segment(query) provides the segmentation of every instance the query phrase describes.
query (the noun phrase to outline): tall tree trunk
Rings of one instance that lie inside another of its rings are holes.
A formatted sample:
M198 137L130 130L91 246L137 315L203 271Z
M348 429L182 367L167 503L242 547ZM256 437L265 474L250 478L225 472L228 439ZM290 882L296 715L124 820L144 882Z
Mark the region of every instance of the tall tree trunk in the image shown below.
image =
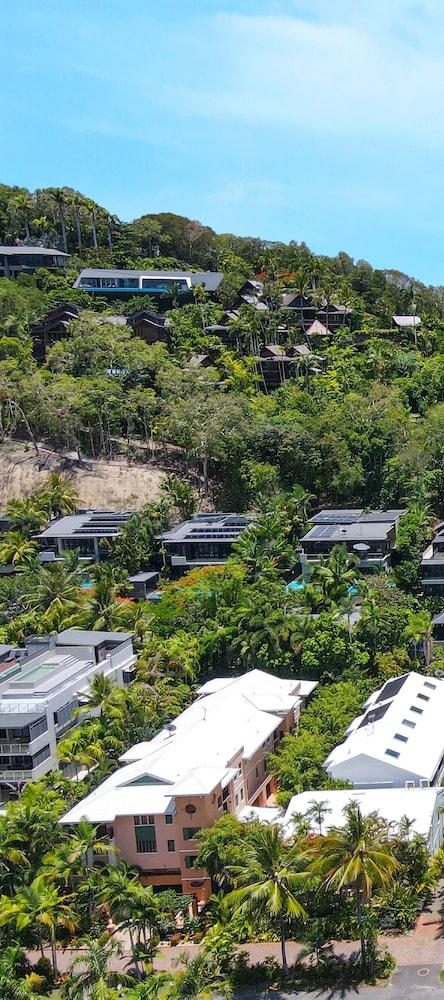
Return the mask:
M111 252L113 248L113 244L112 233L110 225L108 223L107 232L109 248Z
M284 920L282 916L280 918L280 940L281 948L282 966L285 977L288 973L288 965L286 951L285 931Z
M63 247L64 251L67 252L67 244L66 229L64 217L63 210L62 206L59 206L59 214L61 230Z
M53 931L51 931L51 950L52 962L55 978L58 979L58 970L57 961L56 944L55 935Z
M77 239L78 247L81 248L82 246L81 225L80 220L80 214L78 209L76 209L75 212L75 218L77 234Z
M363 922L361 898L360 890L356 887L355 893L356 909L357 921L359 929L361 954L361 964L362 968L365 968L366 962L366 943L365 932Z
M31 238L30 228L28 218L27 220L26 215L23 220L24 224L25 232L25 236L27 240L30 240Z
M93 245L96 249L98 245L97 241L96 222L96 218L95 213L93 210L91 213L91 223L92 229Z

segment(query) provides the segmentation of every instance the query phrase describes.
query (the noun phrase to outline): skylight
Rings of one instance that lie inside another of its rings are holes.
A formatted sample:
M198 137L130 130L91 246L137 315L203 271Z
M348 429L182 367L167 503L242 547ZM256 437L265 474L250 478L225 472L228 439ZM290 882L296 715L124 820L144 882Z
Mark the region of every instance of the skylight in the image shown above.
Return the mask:
M395 739L404 743L407 743L408 741L408 737L398 733L395 733L394 738Z
M403 719L402 722L402 724L410 728L415 728L416 724L416 723L408 719Z
M399 752L394 750L390 748L387 748L385 752L386 755L396 758L399 758L400 754Z

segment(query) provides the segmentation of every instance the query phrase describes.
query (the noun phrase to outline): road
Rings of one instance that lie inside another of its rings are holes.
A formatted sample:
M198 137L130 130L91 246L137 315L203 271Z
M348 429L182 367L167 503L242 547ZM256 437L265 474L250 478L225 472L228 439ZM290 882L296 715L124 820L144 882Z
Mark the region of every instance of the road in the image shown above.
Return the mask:
M380 987L365 986L359 987L350 987L334 990L318 990L310 992L285 993L278 990L273 990L268 993L253 992L236 994L235 1000L288 1000L333 1000L388 1000L424 1000L440 995L444 997L444 983L439 980L441 965L428 966L400 966L394 973L390 982Z

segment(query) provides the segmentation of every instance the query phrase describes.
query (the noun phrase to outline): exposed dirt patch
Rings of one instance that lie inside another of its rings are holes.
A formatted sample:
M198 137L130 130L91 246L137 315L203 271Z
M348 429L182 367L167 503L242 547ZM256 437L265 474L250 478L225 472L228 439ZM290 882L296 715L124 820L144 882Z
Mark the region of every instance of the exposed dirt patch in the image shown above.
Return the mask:
M128 464L124 459L108 460L87 460L84 467L60 454L42 447L37 458L33 446L15 442L8 442L0 445L0 508L4 506L9 499L27 497L40 486L49 472L56 471L70 476L79 493L79 506L108 510L117 509L139 509L149 502L157 499L164 473L149 464Z

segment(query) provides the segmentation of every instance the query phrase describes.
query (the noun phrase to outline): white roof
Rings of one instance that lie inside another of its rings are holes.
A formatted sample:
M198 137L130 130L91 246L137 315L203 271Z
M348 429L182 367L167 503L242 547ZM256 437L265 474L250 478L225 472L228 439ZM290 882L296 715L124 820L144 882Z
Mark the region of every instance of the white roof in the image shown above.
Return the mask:
M342 827L345 822L344 808L351 802L358 802L362 815L367 816L375 811L390 824L398 824L405 815L413 822L412 831L428 838L436 805L444 804L444 789L432 788L421 789L387 788L386 789L342 790L320 790L304 792L293 796L287 808L282 824L286 835L291 836L294 831L293 816L298 815L305 815L315 803L325 803L326 810L321 822L321 830L323 835L332 827ZM319 825L316 818L310 818L311 829L315 833L319 833Z
M357 757L373 758L390 766L432 781L444 752L444 681L434 677L429 677L413 672L389 681L380 689L372 694L366 703L363 713L354 720L348 730L346 739L332 750L325 763L327 770L331 773L337 765L346 763Z
M280 823L283 818L283 810L279 807L265 807L245 806L239 815L239 819L244 822L253 821L257 821L262 823L275 824Z
M417 326L421 324L421 318L416 315L394 315L392 318L396 325L403 327L413 327Z
M219 678L202 688L195 702L150 741L140 743L128 750L121 758L125 765L111 775L93 792L67 813L61 822L74 823L83 817L103 822L121 815L134 814L134 782L138 782L136 813L163 813L174 795L192 795L207 794L219 785L223 787L234 777L233 760L248 758L274 733L283 715L300 705L302 697L317 685L313 682L304 682L304 693L300 680L277 678L259 670L253 670L237 678Z

